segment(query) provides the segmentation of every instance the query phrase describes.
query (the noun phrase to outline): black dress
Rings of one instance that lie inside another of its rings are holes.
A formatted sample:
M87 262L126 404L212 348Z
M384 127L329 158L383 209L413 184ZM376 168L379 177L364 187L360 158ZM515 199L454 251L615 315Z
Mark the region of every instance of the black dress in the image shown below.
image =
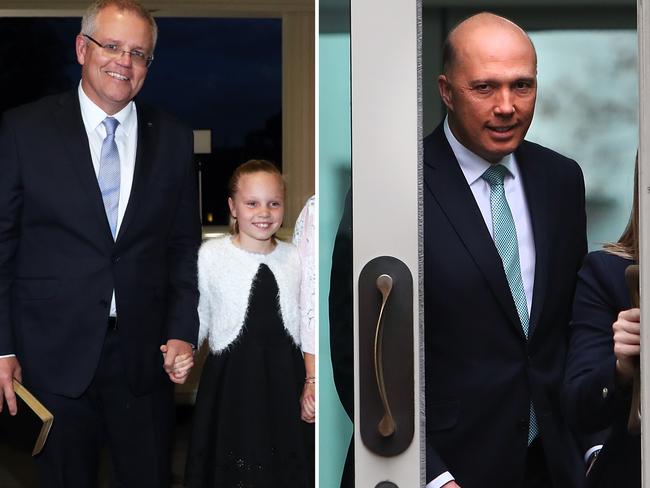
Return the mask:
M305 371L302 355L283 326L278 303L278 288L274 275L266 264L261 264L255 277L249 299L248 311L241 334L225 351L208 356L203 369L197 397L186 472L186 483L189 488L297 488L313 486L313 426L300 420L300 407L299 400L303 387Z

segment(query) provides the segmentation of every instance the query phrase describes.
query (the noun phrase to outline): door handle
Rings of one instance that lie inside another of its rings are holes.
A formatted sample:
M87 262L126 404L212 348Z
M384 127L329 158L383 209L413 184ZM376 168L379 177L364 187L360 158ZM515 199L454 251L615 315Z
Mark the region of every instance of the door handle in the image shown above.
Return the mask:
M363 268L359 276L358 286L359 334L358 350L359 364L359 404L360 408L359 429L363 444L374 453L385 457L395 456L405 451L413 441L415 425L414 390L415 386L414 367L413 280L411 272L403 262L393 256L381 256L369 261Z
M395 430L395 422L390 407L386 390L383 365L383 335L382 320L384 316L384 311L393 286L393 280L391 276L386 274L381 274L376 281L376 286L382 296L382 301L376 328L375 332L374 349L374 360L375 374L378 390L384 411L384 414L378 425L378 432L384 437L391 436Z

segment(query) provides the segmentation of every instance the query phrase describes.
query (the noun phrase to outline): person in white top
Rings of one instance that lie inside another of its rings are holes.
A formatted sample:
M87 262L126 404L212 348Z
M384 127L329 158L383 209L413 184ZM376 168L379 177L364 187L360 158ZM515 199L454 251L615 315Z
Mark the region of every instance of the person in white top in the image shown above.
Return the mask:
M316 272L315 268L316 264L316 213L315 206L316 198L313 196L308 199L297 220L294 228L293 243L297 246L301 260L302 271L301 276L300 304L301 318L301 340L306 372L305 383L301 400L301 416L303 420L311 423L315 422L316 404L316 349L315 345L316 339Z
M308 488L314 485L313 460L313 426L301 420L300 398L306 373L300 349L303 323L300 313L301 266L297 248L274 237L283 222L285 183L278 169L266 160L250 160L237 168L230 180L228 201L231 214L231 235L206 241L200 248L198 262L200 298L199 303L200 330L199 341L207 340L210 351L202 371L196 402L186 470L186 485L190 488L211 488L245 486L283 486L295 488Z

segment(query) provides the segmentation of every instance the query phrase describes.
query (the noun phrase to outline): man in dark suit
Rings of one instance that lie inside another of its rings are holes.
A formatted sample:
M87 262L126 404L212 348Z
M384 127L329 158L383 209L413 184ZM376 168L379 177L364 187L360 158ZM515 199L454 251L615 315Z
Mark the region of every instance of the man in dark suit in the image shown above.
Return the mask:
M443 51L444 72L439 78L439 88L448 116L424 142L424 289L427 488L557 487L566 488L582 486L585 470L582 456L592 446L585 437L579 449L563 418L560 399L565 361L568 326L577 273L586 251L586 226L583 176L576 162L523 139L531 123L536 99L536 52L525 31L506 19L485 13L470 17L450 32ZM330 329L334 374L340 399L352 413L352 262L350 216L346 208L334 249L330 293ZM341 486L354 486L350 461Z
M117 484L126 487L161 487L169 485L171 433L173 417L173 384L185 381L198 335L196 257L200 236L196 182L192 161L192 132L173 118L133 100L143 85L155 48L157 27L149 12L132 0L99 0L86 11L76 43L77 58L82 67L81 84L72 92L46 98L4 114L0 127L0 363L0 408L6 400L10 412L17 411L11 378L22 380L55 415L52 431L37 464L42 486L66 488L97 486L97 467L102 446L108 443Z
M447 108L447 119L424 141L424 271L427 457L427 488L542 487L580 487L585 473L579 450L561 412L560 397L566 353L567 332L577 272L586 251L584 185L580 169L574 161L523 139L531 123L536 99L536 53L531 41L521 28L501 17L485 13L470 17L451 31L444 47L444 72L438 80L440 94Z

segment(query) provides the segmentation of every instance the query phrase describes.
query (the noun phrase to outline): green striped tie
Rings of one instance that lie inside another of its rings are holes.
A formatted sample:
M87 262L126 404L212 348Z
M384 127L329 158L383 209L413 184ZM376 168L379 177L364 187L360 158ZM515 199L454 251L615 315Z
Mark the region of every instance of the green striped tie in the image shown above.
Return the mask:
M504 186L504 178L508 170L504 165L496 164L487 169L481 177L491 186L490 199L494 240L496 247L501 258L511 293L514 300L524 334L528 339L529 327L529 318L520 265L516 229L510 208L505 195ZM538 434L535 412L531 401L530 408L530 418L528 438L529 446Z

